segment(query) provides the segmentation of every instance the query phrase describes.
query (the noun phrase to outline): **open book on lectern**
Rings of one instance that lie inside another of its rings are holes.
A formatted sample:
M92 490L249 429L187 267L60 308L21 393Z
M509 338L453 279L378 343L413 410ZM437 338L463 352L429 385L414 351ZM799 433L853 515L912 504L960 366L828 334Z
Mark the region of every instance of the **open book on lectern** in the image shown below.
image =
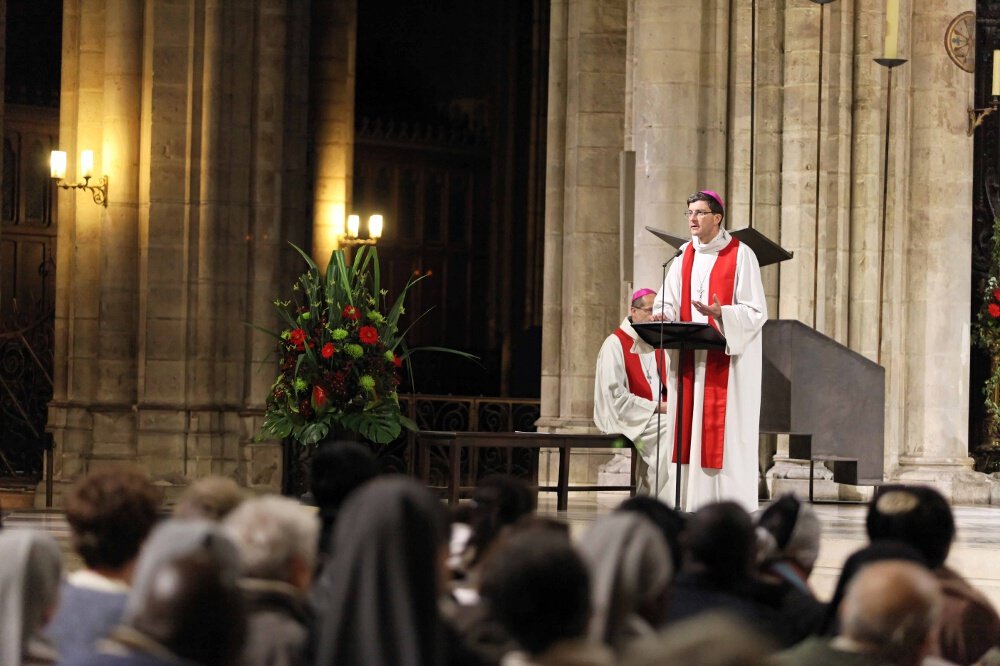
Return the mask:
M667 322L651 321L640 323L633 323L632 327L642 340L654 348L667 349L725 349L726 345L725 337L713 326L707 323L673 321Z

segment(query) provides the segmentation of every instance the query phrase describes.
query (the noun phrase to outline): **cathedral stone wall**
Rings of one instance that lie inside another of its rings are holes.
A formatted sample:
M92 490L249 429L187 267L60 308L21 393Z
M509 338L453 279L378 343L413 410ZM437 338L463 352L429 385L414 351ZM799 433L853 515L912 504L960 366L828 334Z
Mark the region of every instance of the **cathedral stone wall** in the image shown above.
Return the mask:
M563 289L547 292L542 424L551 429L580 429L592 414L593 364L600 344L624 311L616 297L630 286L657 286L662 262L673 251L643 229L647 224L684 237L687 231L681 216L687 194L702 188L718 189L728 201L727 224L731 229L751 225L795 254L792 260L762 270L771 318L798 319L886 368L885 467L888 478L932 482L958 501L990 501L990 481L972 472L967 450L968 410L972 140L966 134L966 110L974 79L950 60L943 41L948 24L959 13L976 9L972 1L900 2L899 57L909 61L891 72L873 61L882 55L886 3L849 0L824 5L790 1L752 5L719 1L628 0L622 22L600 38L605 71L615 69L609 59L620 57L625 74L604 84L625 102L624 125L583 123L588 116L572 92L594 75L586 59L574 57L587 18L619 10L618 2L554 3L549 167L546 275L563 279ZM584 191L574 176L583 144L603 146L606 153L635 151L634 225L634 275L618 274L612 185L603 190L600 236L583 236L596 206L574 207ZM595 267L585 239L599 237L606 247L604 263ZM579 259L571 261L565 249L577 243Z
M95 150L95 172L110 176L107 208L74 191L60 191L54 397L48 423L57 443L54 470L57 491L86 471L109 464L134 463L148 470L170 498L193 479L210 473L231 476L247 487L276 489L280 481L279 451L275 443L256 443L255 436L272 375L272 340L247 326L277 327L272 302L297 274L286 241L304 242L307 231L308 5L292 0L145 3L138 0L66 0L64 10L60 146L72 156L85 147Z

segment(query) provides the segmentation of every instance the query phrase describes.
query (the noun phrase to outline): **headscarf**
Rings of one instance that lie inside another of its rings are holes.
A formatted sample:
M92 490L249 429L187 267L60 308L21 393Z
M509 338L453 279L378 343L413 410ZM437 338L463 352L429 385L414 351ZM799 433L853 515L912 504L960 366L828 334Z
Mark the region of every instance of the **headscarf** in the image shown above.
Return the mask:
M590 637L610 645L616 652L621 652L631 640L657 630L639 613L644 607L661 600L673 574L671 557L664 537L649 520L636 513L619 512L600 517L584 535L579 544L579 550L590 571L593 612L590 625Z
M786 560L795 561L806 573L811 571L818 556L821 531L819 520L811 507L790 493L781 496L759 515L757 522L759 527L767 531L771 538L765 542L767 547L762 549L758 556L761 561Z
M245 631L245 617L236 582L241 568L237 549L225 535L220 524L201 519L173 519L161 523L152 533L140 552L121 627L111 635L142 652L154 653L161 649L170 651L189 662L218 665L234 662L240 653ZM187 564L189 579L178 573ZM129 642L136 634L142 640ZM165 581L173 581L168 588Z
M0 666L20 666L29 641L38 640L46 613L57 602L62 566L62 558L60 550L54 538L46 532L30 530L6 530L0 532Z
M183 519L173 518L165 521L155 528L140 552L122 622L129 625L140 613L158 571L163 565L173 560L207 548L215 558L219 560L235 573L240 569L238 550L226 536L218 524L201 519Z
M429 666L440 662L442 646L437 606L439 550L447 543L447 522L443 507L426 488L406 477L386 477L374 480L355 491L343 505L333 535L331 556L314 588L317 617L314 651L315 664L393 664L401 666Z

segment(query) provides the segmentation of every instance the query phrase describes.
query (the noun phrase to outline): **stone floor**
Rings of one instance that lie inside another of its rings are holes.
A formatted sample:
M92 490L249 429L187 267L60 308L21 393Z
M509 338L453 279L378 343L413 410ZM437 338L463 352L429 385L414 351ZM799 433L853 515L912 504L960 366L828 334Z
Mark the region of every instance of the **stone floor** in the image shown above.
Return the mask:
M1000 548L1000 507L955 507L957 537L947 562L981 590L1000 608L1000 569L995 566L996 554ZM865 505L815 505L823 526L823 535L819 557L812 578L813 587L821 598L827 599L831 595L844 560L867 542L864 531ZM628 494L612 492L590 493L571 493L568 511L556 512L554 494L541 494L539 501L539 513L560 518L568 522L574 535L581 533L599 516L613 510ZM4 526L8 528L31 527L46 529L54 534L66 553L69 569L79 567L79 559L71 553L69 529L58 511L13 511L4 514Z

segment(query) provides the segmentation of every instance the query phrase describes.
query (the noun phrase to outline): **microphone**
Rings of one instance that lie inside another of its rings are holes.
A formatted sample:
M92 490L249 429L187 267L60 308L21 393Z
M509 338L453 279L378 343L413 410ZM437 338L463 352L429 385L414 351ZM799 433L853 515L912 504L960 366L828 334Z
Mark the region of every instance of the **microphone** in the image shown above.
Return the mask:
M683 251L682 249L678 249L669 259L662 264L662 268L666 269L666 267L671 261L675 259L681 255Z

